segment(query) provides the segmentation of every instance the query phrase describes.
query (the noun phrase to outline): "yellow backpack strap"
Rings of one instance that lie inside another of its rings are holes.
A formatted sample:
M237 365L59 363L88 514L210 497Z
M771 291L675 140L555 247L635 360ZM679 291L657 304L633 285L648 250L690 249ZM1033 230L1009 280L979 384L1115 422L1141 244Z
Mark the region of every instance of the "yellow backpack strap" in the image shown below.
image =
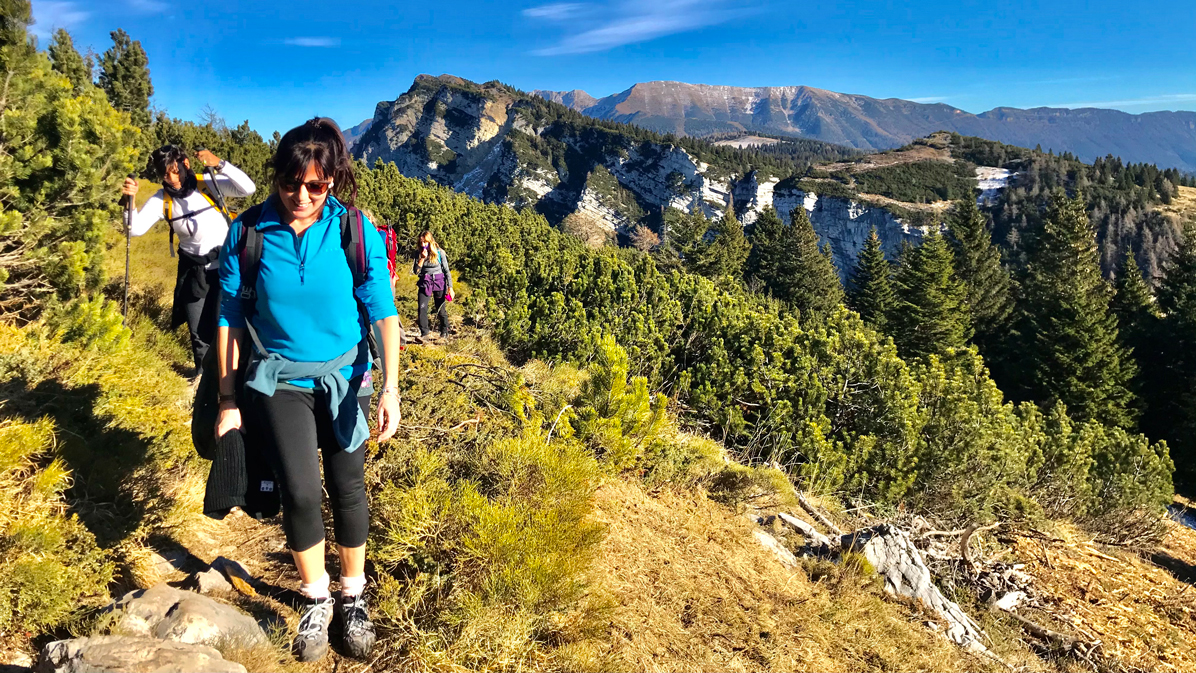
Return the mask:
M216 204L212 197L207 193L205 183L205 177L199 174L197 174L198 187L196 191L200 193L211 206L225 215L228 220L236 219L235 217L231 212L221 209L218 204Z
M173 210L173 198L163 190L163 219L167 222L168 232L168 243L170 256L173 258L175 256L174 233L172 218Z

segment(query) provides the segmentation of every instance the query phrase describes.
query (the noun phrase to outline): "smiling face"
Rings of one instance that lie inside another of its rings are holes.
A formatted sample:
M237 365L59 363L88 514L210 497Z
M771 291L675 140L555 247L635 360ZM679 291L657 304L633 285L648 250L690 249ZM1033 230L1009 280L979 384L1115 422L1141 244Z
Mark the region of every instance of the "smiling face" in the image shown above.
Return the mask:
M321 212L331 188L331 183L320 194L315 194L307 188L309 183L324 183L328 180L321 175L315 162L311 162L307 166L303 174L292 180L283 180L279 182L278 193L281 205L293 221L304 223L313 222Z

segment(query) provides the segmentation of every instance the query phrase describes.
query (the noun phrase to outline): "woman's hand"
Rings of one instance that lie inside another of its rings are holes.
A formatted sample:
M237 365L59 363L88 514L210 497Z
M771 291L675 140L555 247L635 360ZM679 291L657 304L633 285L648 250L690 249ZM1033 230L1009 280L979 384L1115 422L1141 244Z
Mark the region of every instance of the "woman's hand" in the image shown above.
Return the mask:
M379 442L383 442L392 438L396 432L401 419L400 402L397 390L385 387L379 398L377 413L378 419Z
M139 185L138 181L135 179L126 177L123 183L121 191L123 195L132 196L136 196L138 191Z
M203 149L198 151L197 156L203 163L206 167L214 167L219 166L221 159L206 149Z
M216 428L216 438L218 442L228 431L235 429L242 429L242 420L239 408L234 405L226 405L222 404L220 408Z

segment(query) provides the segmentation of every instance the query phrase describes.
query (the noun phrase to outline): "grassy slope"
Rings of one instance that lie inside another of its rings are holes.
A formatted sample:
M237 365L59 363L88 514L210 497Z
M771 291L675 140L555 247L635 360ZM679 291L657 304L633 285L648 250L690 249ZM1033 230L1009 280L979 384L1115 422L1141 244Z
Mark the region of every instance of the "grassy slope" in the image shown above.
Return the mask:
M740 485L728 491L717 477L727 471L712 444L668 428L663 433L665 448L624 470L601 464L595 473L582 452L561 463L570 433L552 419L567 400L576 400L585 374L533 361L516 370L486 336L466 332L447 349L413 347L403 359L404 428L395 442L372 449L369 477L375 521L370 553L380 585L377 619L383 630L376 671L403 666L417 669L728 670L977 670L993 664L972 658L923 626L928 617L915 608L886 600L876 582L854 570L815 564L788 570L756 543L738 511L769 491L768 479L729 480ZM201 561L229 554L277 590L298 581L283 551L277 521L260 524L236 516L217 523L198 517L204 463L193 456L187 430L186 385L177 372L188 355L181 335L162 333L163 293L173 281L173 261L165 254L165 231L161 227L134 243L134 340L122 350L105 353L61 345L32 328L0 331L0 352L4 352L3 415L30 419L49 414L60 427L60 449L79 486L68 498L118 562L118 589L183 576L163 572L150 561L148 548L181 547ZM1018 543L1013 558L1030 563L1044 593L1076 615L1075 633L1096 632L1130 662L1149 668L1182 670L1196 665L1190 646L1196 607L1181 589L1186 585L1146 562L1095 557L1072 538L1062 543ZM563 478L593 492L582 519L604 534L580 540L536 517L557 511L538 480L520 481L517 474L550 474L550 462ZM1008 622L985 618L996 649L1008 662L1038 668L1070 665L1035 659ZM1179 528L1162 550L1181 568L1196 568L1196 534ZM537 544L552 535L579 546L559 578L541 576L554 549ZM242 606L294 622L283 590L268 597L240 600ZM293 668L278 653L229 653L260 671ZM404 275L399 284L399 308L409 327L415 310L413 279ZM541 434L549 425L562 436L549 452ZM566 597L557 603L531 600L530 595ZM1094 596L1093 571L1099 570L1101 593ZM549 526L529 535L527 524Z

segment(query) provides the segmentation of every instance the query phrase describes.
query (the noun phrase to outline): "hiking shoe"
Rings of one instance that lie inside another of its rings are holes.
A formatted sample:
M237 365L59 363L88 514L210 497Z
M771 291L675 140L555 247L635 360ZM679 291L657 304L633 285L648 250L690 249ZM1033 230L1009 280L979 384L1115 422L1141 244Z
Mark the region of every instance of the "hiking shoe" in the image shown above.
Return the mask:
M298 632L292 644L292 651L297 660L301 662L310 662L319 660L325 656L329 647L328 627L333 617L335 602L332 597L320 599L307 599L303 605L304 609L298 627Z
M340 608L343 632L343 643L346 654L351 657L358 659L365 659L369 656L376 639L374 627L368 616L368 607L364 593L356 596L343 597Z

